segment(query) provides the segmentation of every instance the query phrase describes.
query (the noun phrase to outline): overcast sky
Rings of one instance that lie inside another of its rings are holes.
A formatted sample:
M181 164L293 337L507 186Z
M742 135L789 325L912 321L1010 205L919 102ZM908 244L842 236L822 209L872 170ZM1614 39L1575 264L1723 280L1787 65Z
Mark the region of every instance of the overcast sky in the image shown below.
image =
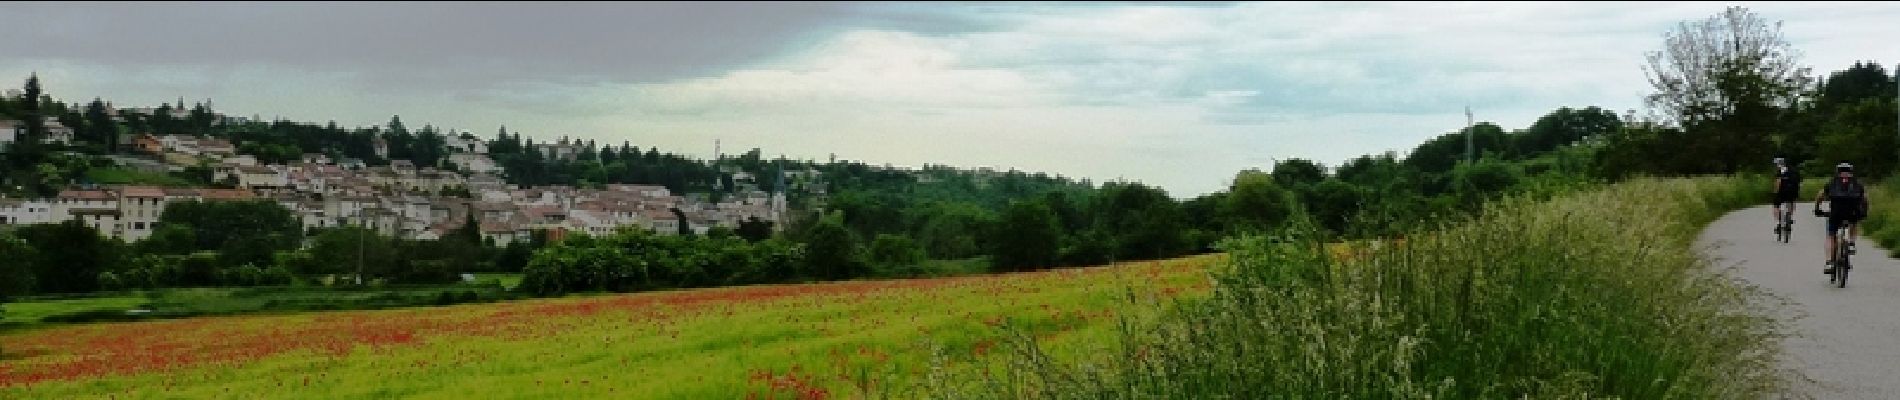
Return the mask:
M1785 21L1783 31L1817 73L1842 69L1857 60L1900 62L1900 3L1326 3L837 3L523 3L0 4L0 79L17 83L36 70L50 94L71 102L101 97L123 107L212 99L219 112L356 126L382 123L399 114L410 127L431 124L492 137L501 125L539 140L569 136L711 157L715 138L729 154L760 147L766 155L823 161L830 155L877 164L1012 168L1096 180L1140 180L1185 198L1223 189L1237 171L1299 156L1332 165L1362 154L1406 150L1425 139L1463 127L1466 104L1483 120L1516 130L1558 106L1636 109L1648 87L1640 65L1673 24L1712 16L1731 4L1745 5L1771 20Z

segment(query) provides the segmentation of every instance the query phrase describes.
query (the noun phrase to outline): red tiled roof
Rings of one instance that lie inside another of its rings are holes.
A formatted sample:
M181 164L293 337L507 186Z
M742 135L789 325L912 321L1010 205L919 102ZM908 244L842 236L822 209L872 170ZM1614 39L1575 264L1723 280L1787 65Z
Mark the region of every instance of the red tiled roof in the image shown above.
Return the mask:
M200 195L207 200L239 200L255 198L255 195L251 191L239 189L202 189Z
M270 168L262 166L240 166L236 168L241 172L248 174L272 174L276 172Z
M151 186L128 186L120 189L123 197L154 198L165 197L165 192L162 188Z
M103 190L65 190L58 193L58 198L62 199L85 200L110 200L114 198L113 193Z

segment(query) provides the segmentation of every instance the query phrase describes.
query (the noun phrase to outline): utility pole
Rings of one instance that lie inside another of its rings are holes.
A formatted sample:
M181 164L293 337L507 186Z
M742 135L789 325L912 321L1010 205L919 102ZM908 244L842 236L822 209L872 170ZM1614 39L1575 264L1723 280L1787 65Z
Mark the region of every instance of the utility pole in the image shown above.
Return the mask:
M358 269L356 279L357 285L361 286L363 283L364 261L364 245L366 232L364 226L367 222L364 217L364 209L360 208L357 211L359 226L359 248Z
M1466 145L1466 154L1465 160L1468 165L1473 162L1474 152L1474 138L1475 133L1473 129L1474 128L1473 115L1469 106L1465 107L1465 113L1467 117L1467 128L1465 129Z

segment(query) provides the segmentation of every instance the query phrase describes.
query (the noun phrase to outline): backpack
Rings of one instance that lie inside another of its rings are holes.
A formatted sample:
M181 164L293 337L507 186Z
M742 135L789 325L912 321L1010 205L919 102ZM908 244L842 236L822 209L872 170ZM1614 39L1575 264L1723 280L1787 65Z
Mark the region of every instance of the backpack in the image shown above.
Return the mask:
M1801 180L1799 173L1791 168L1783 167L1777 177L1781 179L1779 190L1784 193L1796 193L1800 192Z
M1863 199L1865 195L1865 188L1857 179L1849 178L1844 181L1838 178L1829 181L1825 193L1827 197L1833 200L1842 200L1857 201Z

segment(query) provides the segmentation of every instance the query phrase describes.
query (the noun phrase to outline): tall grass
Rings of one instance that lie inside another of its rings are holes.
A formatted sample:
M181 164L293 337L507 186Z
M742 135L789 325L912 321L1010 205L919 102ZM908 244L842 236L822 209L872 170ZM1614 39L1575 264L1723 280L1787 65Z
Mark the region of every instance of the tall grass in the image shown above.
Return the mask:
M1891 256L1900 257L1900 207L1895 207L1893 201L1898 197L1896 191L1900 189L1900 173L1877 185L1868 186L1868 193L1870 209L1869 214L1862 224L1861 236L1871 239L1883 247L1889 249Z
M1209 300L1174 305L1174 314L1152 329L1125 323L1118 342L1107 347L1099 359L1067 363L1046 358L1033 340L1010 341L1011 360L974 377L940 373L931 380L940 396L966 398L1588 398L1611 397L1639 399L1769 397L1781 391L1783 379L1775 367L1782 327L1751 288L1727 275L1693 246L1698 229L1727 211L1765 200L1762 190L1736 178L1638 180L1541 202L1520 198L1501 200L1471 219L1348 259L1329 256L1302 229L1277 237L1238 237L1223 244L1231 256Z

